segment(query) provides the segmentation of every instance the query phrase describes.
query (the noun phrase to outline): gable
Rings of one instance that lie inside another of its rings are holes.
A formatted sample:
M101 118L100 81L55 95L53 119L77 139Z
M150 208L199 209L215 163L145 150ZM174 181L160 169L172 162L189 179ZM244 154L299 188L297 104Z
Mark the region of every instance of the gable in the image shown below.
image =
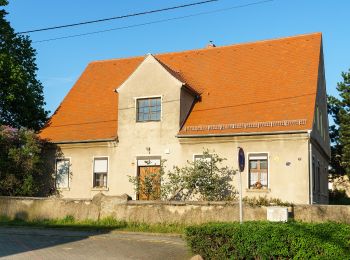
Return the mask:
M127 86L131 86L134 88L140 87L145 88L151 88L155 85L167 85L167 81L171 85L176 85L181 86L185 83L179 80L179 78L175 76L175 73L170 71L170 69L166 67L158 61L155 57L150 54L148 54L144 60L140 63L133 73L129 75L127 79L115 90L119 93L126 91L131 91Z

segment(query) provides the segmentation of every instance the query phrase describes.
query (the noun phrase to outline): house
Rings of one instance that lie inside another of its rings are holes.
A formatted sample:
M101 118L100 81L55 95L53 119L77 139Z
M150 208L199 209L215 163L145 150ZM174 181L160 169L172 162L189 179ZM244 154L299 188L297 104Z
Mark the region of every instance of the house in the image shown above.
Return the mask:
M321 32L303 35L220 47L211 44L202 49L91 62L67 95L40 134L42 138L48 139L59 146L63 153L62 157L56 158L56 168L64 175L57 184L63 196L69 198L90 198L100 192L110 195L130 194L134 199L138 197L127 177L143 175L147 166L157 170L162 159L167 160L167 168L184 165L188 160L195 160L206 148L227 159L226 165L238 169L237 155L239 146L245 150L246 164L243 174L243 196L255 197L266 196L300 204L328 203L328 163L330 156L322 39ZM145 160L149 161L150 165L145 165Z

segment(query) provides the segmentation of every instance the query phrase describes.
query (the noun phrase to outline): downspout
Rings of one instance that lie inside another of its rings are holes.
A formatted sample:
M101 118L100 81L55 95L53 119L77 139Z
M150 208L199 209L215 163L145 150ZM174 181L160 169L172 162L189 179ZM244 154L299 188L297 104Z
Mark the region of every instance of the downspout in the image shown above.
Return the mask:
M309 204L313 204L313 181L312 164L312 152L311 135L311 130L308 130L308 143L309 161Z

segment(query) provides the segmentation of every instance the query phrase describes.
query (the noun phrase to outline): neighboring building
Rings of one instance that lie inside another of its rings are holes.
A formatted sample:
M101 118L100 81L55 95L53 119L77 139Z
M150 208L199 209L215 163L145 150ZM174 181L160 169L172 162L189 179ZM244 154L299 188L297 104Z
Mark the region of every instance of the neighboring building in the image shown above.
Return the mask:
M171 169L173 165L181 166L207 149L227 159L226 164L238 170L237 147L242 147L246 155L246 166L243 174L243 196L268 196L296 203L328 203L328 162L330 154L322 41L321 33L319 33L220 47L211 44L203 49L146 56L91 62L61 104L41 133L41 137L49 139L61 148L64 156L56 159L57 170L64 174L58 185L64 197L73 198L90 198L101 191L107 195L117 195L125 193L137 198L127 176L144 175L146 166L144 161L150 159L152 171L156 171L161 159L167 159L166 168ZM70 171L71 177L65 176Z

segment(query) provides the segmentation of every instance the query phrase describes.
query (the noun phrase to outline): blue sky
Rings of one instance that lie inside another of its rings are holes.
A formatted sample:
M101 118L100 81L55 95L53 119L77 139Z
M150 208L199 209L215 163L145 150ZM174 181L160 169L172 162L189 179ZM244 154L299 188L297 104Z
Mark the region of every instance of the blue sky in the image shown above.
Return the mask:
M329 94L336 94L336 83L341 80L340 73L350 68L350 25L349 20L350 0L276 0L241 8L228 9L232 7L256 2L260 0L220 0L209 4L142 16L71 28L30 34L34 47L37 51L38 78L43 82L47 110L54 111L90 61L114 58L143 55L147 53L156 53L178 51L189 49L203 48L211 39L218 46L294 35L315 32L323 32L323 37L327 88ZM97 1L79 0L17 0L12 2L5 8L10 14L6 17L17 32L46 27L116 16L196 2L201 0L153 0L132 0L126 1L104 0ZM40 43L36 41L57 37L119 27L211 11L218 9L227 9L229 10L177 20L86 36Z

